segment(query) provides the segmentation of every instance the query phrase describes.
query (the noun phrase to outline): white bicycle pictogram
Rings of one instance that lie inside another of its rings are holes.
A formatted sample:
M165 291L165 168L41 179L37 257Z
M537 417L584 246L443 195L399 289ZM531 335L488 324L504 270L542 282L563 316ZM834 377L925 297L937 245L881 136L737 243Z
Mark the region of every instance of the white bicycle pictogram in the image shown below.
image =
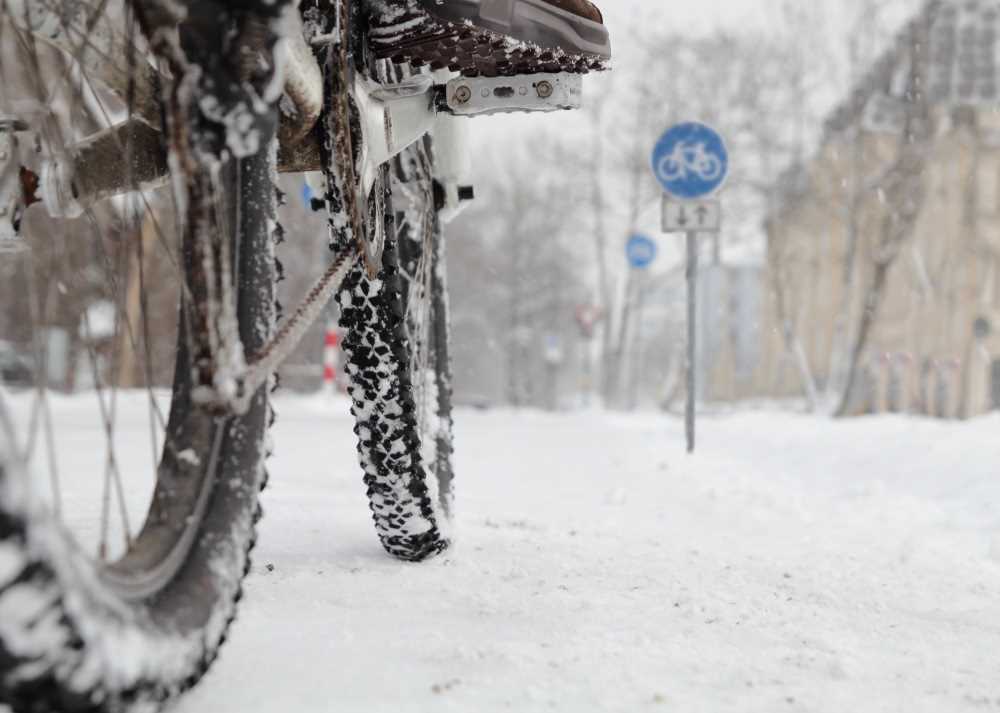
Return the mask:
M678 142L671 153L662 158L657 167L658 176L665 182L673 182L687 179L690 173L707 182L714 181L722 175L723 168L722 161L715 155L707 151L704 142L689 144L685 142Z

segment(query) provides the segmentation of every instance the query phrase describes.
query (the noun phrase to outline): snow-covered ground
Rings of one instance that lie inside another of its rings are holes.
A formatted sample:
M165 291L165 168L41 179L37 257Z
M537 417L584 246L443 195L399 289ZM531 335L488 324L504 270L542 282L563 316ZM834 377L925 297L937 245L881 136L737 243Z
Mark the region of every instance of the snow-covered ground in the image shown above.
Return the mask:
M682 423L668 416L462 410L457 415L458 543L452 552L421 566L393 561L381 552L367 511L346 402L286 396L278 401L277 448L254 567L232 636L206 680L176 706L177 713L500 711L720 711L897 712L1000 711L1000 415L962 424L896 417L835 422L776 411L735 413L701 420L699 453L684 454ZM76 399L55 403L74 465L89 457L101 467L99 422L82 418ZM120 450L139 459L150 452L142 397L122 398Z
M642 711L1000 711L1000 416L963 424L894 417L837 423L775 412L737 414L701 422L701 451L690 458L683 453L681 423L658 415L557 414L461 411L457 416L458 546L444 557L418 566L394 562L381 553L366 511L346 406L286 397L279 405L275 460L255 566L233 636L207 680L178 706L181 713L279 711Z

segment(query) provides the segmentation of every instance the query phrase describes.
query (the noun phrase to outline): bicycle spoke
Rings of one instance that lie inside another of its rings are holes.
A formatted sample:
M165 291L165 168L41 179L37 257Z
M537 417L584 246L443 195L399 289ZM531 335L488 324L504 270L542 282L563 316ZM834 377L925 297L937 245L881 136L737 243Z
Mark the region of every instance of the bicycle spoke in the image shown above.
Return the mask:
M100 533L97 550L97 558L102 561L106 561L107 557L107 547L110 517L111 471L111 466L108 461L105 464L101 502Z
M48 345L44 341L39 347L41 354L39 361L41 377L39 381L38 397L43 423L42 427L45 441L50 485L53 497L53 510L55 515L61 519L63 511L62 504L62 490L60 484L58 462L55 445L55 435L51 411L51 405L47 397L48 389L48 374L47 363ZM37 282L33 264L26 273L30 283L29 294L36 295L35 287ZM43 309L46 314L54 303L50 291L46 298ZM33 313L38 309L35 300L29 297ZM32 317L33 328L40 323L38 318L34 313ZM51 316L47 313L44 319L48 320Z
M74 67L82 65L79 60L85 48L96 49L96 46L91 43L90 38L92 31L103 15L109 0L102 0L101 4L92 14L88 20L87 27L83 33L73 33L73 27L63 18L63 29L68 33L81 34L80 41L70 54L74 57L74 63L68 63L53 84L46 99L46 105L51 106L56 94L61 91L64 84L68 82Z
M63 512L62 491L60 483L57 457L55 443L55 435L51 411L51 406L47 398L42 405L47 458L49 466L50 483L53 499L53 514L62 521Z
M80 224L89 235L89 246L84 243L69 244L61 231L55 231L45 252L47 263L42 274L61 276L52 282L66 280L68 288L62 292L77 295L92 291L83 280L88 264L101 266L104 278L102 290L115 309L110 343L98 353L96 343L107 335L97 334L87 307L82 313L81 330L87 372L93 384L105 446L99 551L101 558L108 556L111 509L117 509L127 549L132 535L120 458L116 455L116 435L120 387L124 382L124 350L141 356L143 380L148 393L147 407L153 467L159 459L158 429L166 429L166 419L153 392L156 383L147 289L145 234L136 241L137 246L140 298L139 314L133 324L123 309L125 292L123 279L131 245L128 210L120 216L127 236L113 255L106 247L105 219L98 217L90 207L84 207L84 219ZM53 68L53 62L41 59L34 37L4 23L5 33L12 32L20 55L29 68L20 84L39 106L48 106L60 94L69 107L82 107L84 111L71 110L65 114L71 136L88 136L94 128L112 125L111 112L79 59L89 40L83 36L71 58L56 70L56 82L44 82L42 64ZM26 452L30 455L44 442L49 468L54 511L60 514L63 508L51 405L47 396L47 341L35 338L36 395L31 404ZM131 176L133 149L129 135L115 138L125 159L126 184L134 189L132 200L137 200L148 217L146 234L156 235L152 244L168 258L161 262L173 270L181 293L187 290L179 262L179 246L167 238L145 191L140 191ZM42 147L52 156L67 155L69 146L58 126L57 115L49 111L35 127ZM33 289L29 290L34 334L52 322L58 299L44 299ZM85 21L92 28L99 18L95 13ZM109 4L105 1L98 4L102 12Z
M139 238L136 244L136 249L139 283L140 317L142 325L142 335L144 347L143 354L143 359L149 404L148 410L152 453L152 462L155 466L159 456L159 451L157 435L157 415L158 409L153 392L154 379L152 362L151 343L148 315L148 296L146 288L145 261L145 224L140 230Z
M93 345L95 340L89 312L83 311L83 328L88 353L92 377L94 381L96 394L107 443L105 482L103 500L107 502L110 481L118 498L124 532L127 546L131 540L120 472L115 455L115 410L116 402L114 388L109 396L101 386L98 358ZM106 542L104 538L107 515L102 512L102 533L101 552L106 554Z
M137 241L137 268L139 273L140 325L142 336L143 373L148 395L153 467L159 459L159 449L157 437L157 427L166 430L166 419L152 391L155 383L148 316L148 300L145 276L145 237L146 231L144 222ZM186 279L182 272L177 255L180 247L169 245L161 225L145 191L140 190L131 177L133 150L129 136L124 144L116 134L114 138L125 159L126 184L133 188L133 196L137 196L142 205L144 215L151 226L158 245L165 256L169 266L176 274L181 291L186 293L190 292ZM129 318L121 320L125 327L130 348L133 354L140 354L139 341L135 333L135 327ZM112 125L112 120L103 102L97 101L96 106L105 125ZM93 96L97 97L97 92L88 74L80 69L81 80ZM131 120L132 96L135 82L130 80L126 100L126 109ZM128 58L130 69L134 68L134 54L130 53ZM84 87L76 87L78 95L82 95ZM134 22L129 22L130 33L134 26ZM131 36L126 44L133 47ZM93 215L88 212L88 219L93 220ZM121 293L120 284L115 291ZM189 304L189 300L183 300L182 304ZM77 67L83 67L78 60ZM127 274L123 269L119 274Z

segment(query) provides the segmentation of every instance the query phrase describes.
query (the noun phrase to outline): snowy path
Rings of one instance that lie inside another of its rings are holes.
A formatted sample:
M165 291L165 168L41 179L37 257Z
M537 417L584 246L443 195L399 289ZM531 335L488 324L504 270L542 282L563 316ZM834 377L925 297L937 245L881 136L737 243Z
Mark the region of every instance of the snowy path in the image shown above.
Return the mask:
M209 677L175 709L181 713L357 711L768 711L1000 711L1000 417L959 425L895 418L834 423L781 414L744 414L702 421L700 455L684 457L680 423L657 416L461 412L458 416L459 546L429 565L406 565L386 559L376 543L355 465L350 421L342 409L324 410L313 401L287 398L279 404L277 447L255 566L232 638Z

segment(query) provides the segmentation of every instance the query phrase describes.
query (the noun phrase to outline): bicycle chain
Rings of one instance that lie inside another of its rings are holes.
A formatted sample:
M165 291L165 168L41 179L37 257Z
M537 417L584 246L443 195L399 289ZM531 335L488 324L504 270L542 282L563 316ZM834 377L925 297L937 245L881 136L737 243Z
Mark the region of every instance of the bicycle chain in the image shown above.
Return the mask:
M250 358L241 385L240 406L250 398L265 377L289 356L304 334L340 286L359 254L364 257L368 276L374 278L380 266L381 251L373 255L369 249L356 176L349 90L350 84L349 30L347 0L337 0L339 9L334 20L336 25L330 33L326 27L319 29L321 37L335 39L325 47L323 74L326 85L323 114L319 123L321 164L326 182L325 202L329 217L330 247L335 253L335 258L265 348Z

